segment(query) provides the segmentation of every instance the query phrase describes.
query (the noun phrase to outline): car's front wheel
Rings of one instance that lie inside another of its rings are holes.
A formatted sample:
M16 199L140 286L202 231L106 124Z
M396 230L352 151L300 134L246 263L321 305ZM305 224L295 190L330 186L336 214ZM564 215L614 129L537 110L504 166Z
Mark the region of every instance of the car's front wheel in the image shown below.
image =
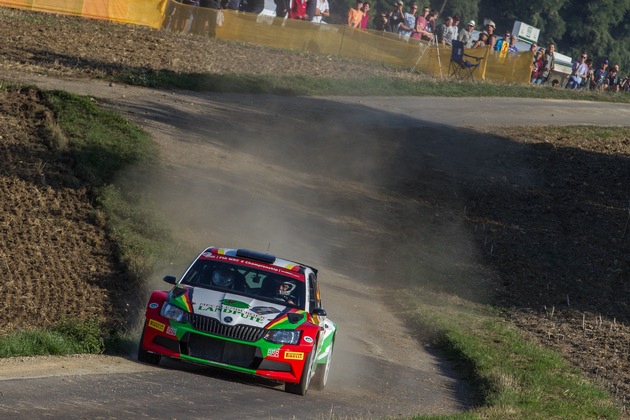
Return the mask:
M315 373L312 379L312 387L315 389L320 391L324 389L327 383L330 370L331 362L333 353L334 345L334 337L331 343L329 353L325 364L321 364L316 367Z
M285 383L285 391L291 393L299 395L305 395L309 387L312 374L313 362L314 364L316 349L314 345L312 350L309 354L304 366L302 373L301 378L299 383Z
M144 327L143 332L139 342L138 351L138 356L137 354L138 361L154 365L158 365L161 359L160 355L148 352L144 350L142 346L144 339L144 333L146 326L146 322Z

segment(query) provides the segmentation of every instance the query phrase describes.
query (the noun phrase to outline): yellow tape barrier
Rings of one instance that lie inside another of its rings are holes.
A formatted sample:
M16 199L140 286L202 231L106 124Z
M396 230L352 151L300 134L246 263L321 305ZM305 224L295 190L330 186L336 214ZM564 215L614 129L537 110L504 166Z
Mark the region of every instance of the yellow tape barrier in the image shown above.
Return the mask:
M241 41L278 48L307 51L319 54L356 58L379 62L445 77L449 76L451 47L434 45L412 39L406 42L395 34L373 31L362 31L343 25L321 24L265 16L230 10L220 10L196 7L182 4L173 0L0 0L0 5L31 10L59 13L140 25L180 32L188 32L228 40ZM466 50L466 54L483 57L480 68L475 72L475 79L517 83L529 83L533 53L528 51L507 56L484 49Z

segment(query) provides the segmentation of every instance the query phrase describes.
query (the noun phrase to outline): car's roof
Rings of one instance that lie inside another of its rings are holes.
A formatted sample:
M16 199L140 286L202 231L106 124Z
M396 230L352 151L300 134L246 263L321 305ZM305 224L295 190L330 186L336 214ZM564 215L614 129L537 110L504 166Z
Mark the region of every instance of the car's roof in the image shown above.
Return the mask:
M201 255L208 253L212 255L220 255L237 259L242 259L241 263L244 263L248 265L262 265L263 267L275 267L280 269L285 272L290 272L303 278L307 270L310 269L316 274L317 270L307 265L293 261L280 258L270 254L253 251L246 249L240 249L213 247L208 247Z

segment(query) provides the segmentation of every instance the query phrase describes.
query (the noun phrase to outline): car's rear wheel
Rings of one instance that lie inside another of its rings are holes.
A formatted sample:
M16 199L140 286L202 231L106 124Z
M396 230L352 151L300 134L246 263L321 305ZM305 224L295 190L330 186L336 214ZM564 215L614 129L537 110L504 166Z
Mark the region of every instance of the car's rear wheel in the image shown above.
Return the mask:
M138 348L138 356L137 354L138 361L154 365L158 365L161 359L161 355L151 353L143 349L142 344L143 346L146 323L144 329L143 327L143 332L141 337Z
M333 353L334 345L334 337L333 339L328 356L325 364L321 364L316 367L315 373L312 379L312 387L315 389L320 391L324 389L327 383L330 370L331 362Z
M299 383L285 383L285 391L291 393L299 395L305 395L309 387L310 383L313 364L315 358L316 348L316 344L312 350L309 354L304 366L302 373L301 378Z

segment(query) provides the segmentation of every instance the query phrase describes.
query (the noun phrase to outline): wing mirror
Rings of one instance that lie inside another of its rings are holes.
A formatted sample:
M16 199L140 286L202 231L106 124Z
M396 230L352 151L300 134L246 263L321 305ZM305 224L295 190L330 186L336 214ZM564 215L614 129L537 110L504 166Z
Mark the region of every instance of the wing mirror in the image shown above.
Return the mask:
M174 285L177 283L176 277L168 275L164 277L163 280L164 281L167 283Z
M323 308L319 307L317 308L313 308L312 313L314 315L316 315L322 317L326 317L327 315L327 313Z

